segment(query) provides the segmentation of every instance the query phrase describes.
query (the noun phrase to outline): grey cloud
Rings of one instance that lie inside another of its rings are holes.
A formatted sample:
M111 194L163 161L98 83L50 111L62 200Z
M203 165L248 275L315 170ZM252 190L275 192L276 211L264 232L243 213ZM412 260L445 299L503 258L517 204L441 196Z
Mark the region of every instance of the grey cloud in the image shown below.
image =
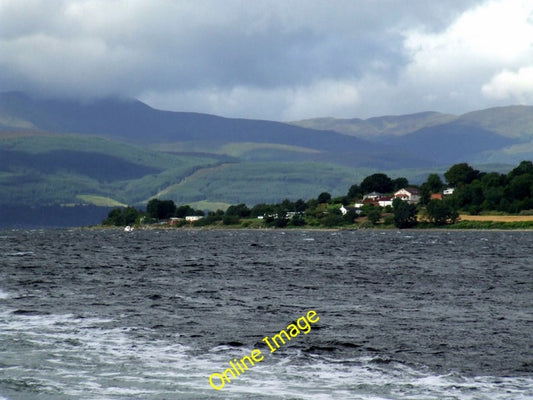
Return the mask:
M405 51L404 43L406 31L440 32L465 11L485 1L448 1L444 2L380 0L288 1L201 1L146 0L142 1L106 0L16 1L0 0L0 90L14 90L83 97L115 95L150 98L155 104L174 109L185 109L193 103L196 111L234 113L256 117L260 115L282 119L281 109L302 110L309 102L301 100L311 92L316 97L327 82L340 89L353 85L342 98L353 100L353 116L384 108L392 112L400 109L397 99L406 103L405 70L413 56ZM430 87L412 88L414 102L421 98ZM317 98L318 105L324 103L324 112L335 114L335 110L327 107L327 100ZM331 103L343 109L342 114L350 112L351 102L345 104ZM383 97L380 103L371 96Z

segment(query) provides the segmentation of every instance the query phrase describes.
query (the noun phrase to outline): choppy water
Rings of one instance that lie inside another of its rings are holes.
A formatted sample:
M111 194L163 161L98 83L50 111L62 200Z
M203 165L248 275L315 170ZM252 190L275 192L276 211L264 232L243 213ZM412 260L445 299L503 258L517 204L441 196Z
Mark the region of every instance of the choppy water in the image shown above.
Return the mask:
M497 232L369 231L359 232L279 231L154 231L44 230L40 231L0 231L0 399L356 399L367 400L390 399L533 399L533 232ZM261 339L275 334L311 309L321 318L307 335L301 334L271 354ZM265 359L217 392L209 384L209 375L229 368L228 361L248 355L255 348L262 350Z

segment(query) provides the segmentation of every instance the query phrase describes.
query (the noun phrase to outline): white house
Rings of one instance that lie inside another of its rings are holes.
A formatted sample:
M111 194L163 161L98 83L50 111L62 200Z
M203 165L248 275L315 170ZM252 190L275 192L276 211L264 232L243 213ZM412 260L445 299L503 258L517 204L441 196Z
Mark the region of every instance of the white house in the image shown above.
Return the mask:
M418 189L414 188L403 188L405 189L401 189L394 193L394 198L399 198L412 204L415 204L419 202L420 198L420 192Z

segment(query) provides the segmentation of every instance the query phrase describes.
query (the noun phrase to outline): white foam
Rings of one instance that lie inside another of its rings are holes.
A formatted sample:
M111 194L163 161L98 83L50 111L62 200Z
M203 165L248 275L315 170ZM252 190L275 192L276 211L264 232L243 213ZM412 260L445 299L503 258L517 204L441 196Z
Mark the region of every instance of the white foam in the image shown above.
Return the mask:
M9 293L8 293L0 288L0 300L2 300L6 299L10 297ZM0 400L2 400L1 397Z
M230 399L251 398L263 399L294 398L305 400L332 400L340 398L354 400L413 400L445 398L451 400L519 400L533 398L533 377L512 378L486 377L467 378L455 374L435 375L394 362L376 363L374 358L365 357L340 360L288 350L282 354L263 352L265 359L225 386L222 392L216 392L209 385L209 375L227 368L230 360L250 354L252 348L236 348L229 346L218 346L205 353L179 343L180 332L155 340L151 329L133 329L126 327L111 327L114 321L103 318L77 318L72 315L50 315L42 316L6 314L2 316L4 338L10 338L18 348L9 349L3 356L3 362L10 367L3 370L4 378L28 376L49 394L58 392L73 400L104 398L154 399L159 398L212 398L217 397Z

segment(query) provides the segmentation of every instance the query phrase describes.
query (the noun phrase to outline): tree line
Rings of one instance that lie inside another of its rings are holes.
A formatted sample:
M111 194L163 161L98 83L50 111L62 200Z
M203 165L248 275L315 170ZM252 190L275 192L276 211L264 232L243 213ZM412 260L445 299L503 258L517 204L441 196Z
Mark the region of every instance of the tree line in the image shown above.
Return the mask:
M429 174L425 182L416 187L420 193L420 201L415 205L397 198L393 200L392 206L380 207L374 204L366 204L356 210L354 204L360 201L365 194L376 192L390 195L396 191L410 186L408 180L403 177L393 179L383 173L376 173L366 177L363 181L350 187L346 195L333 198L329 192L322 192L315 199L293 201L286 199L277 204L259 204L249 207L245 204L232 205L225 211L220 210L207 212L193 208L188 205L177 206L172 200L150 199L144 211L131 207L112 209L102 224L121 226L145 223L154 223L175 219L178 226L186 225L186 217L192 216L203 217L194 222L194 226L225 225L258 226L277 227L281 228L290 226L335 227L357 224L366 227L378 225L393 225L399 228L411 228L423 223L434 225L454 224L461 213L478 214L483 212L492 211L513 214L528 212L533 210L533 162L523 160L519 165L506 174L494 172L487 173L478 171L466 163L455 164L443 174L444 181L439 174ZM442 191L447 188L453 188L453 194L442 196ZM440 196L432 198L436 193Z

